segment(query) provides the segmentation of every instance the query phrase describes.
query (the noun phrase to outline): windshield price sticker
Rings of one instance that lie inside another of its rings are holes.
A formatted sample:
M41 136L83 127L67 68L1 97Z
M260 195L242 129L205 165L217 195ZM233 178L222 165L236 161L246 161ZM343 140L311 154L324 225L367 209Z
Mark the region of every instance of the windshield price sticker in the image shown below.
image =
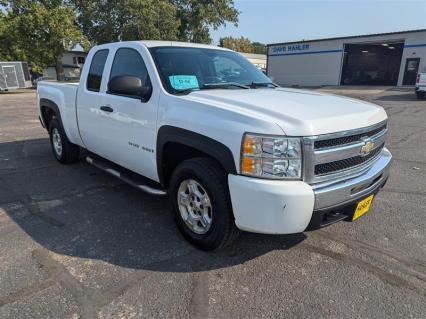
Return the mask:
M195 89L199 89L199 84L196 76L190 75L172 75L174 76L169 76L169 80L172 87L177 90Z

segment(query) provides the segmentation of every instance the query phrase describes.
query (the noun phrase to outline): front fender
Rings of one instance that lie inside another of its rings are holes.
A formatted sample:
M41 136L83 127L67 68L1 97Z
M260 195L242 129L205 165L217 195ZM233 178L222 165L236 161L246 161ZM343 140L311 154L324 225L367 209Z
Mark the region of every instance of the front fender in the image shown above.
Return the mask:
M164 180L164 173L162 169L164 146L168 143L179 143L195 149L210 156L218 161L222 166L227 174L236 174L237 172L233 155L230 149L225 145L209 137L184 129L172 126L166 125L158 129L157 142L157 159L156 157L158 174L161 183L163 184Z

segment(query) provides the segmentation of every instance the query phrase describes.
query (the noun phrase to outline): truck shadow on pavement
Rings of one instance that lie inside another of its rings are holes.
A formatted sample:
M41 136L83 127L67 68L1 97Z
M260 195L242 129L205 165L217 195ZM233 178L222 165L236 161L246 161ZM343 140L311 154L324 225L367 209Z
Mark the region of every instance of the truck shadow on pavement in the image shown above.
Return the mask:
M227 267L240 264L274 250L285 250L297 245L307 237L303 234L272 236L243 233L232 246L221 251L208 253L199 251L186 242L180 235L174 223L169 207L167 198L151 196L140 192L82 161L72 165L61 165L53 158L47 139L34 139L0 144L0 215L5 213L18 227L11 223L8 233L23 231L44 248L55 253L72 257L93 259L128 268L176 272L202 271ZM0 237L1 236L4 229L0 227Z

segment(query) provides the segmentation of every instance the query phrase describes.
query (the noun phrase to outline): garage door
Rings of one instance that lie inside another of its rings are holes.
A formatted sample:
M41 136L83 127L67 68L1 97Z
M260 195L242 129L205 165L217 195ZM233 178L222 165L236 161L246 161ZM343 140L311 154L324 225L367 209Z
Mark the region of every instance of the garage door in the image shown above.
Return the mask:
M344 56L343 60L341 80L341 85L397 85L403 50L404 42L383 42L379 43L357 44L345 44Z

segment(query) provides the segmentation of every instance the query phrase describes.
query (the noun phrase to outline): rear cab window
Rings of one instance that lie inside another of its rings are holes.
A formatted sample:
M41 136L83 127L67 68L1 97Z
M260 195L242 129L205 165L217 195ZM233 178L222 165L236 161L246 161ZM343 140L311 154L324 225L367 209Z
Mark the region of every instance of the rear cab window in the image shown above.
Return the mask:
M107 49L103 49L96 52L93 57L90 67L86 84L87 90L95 92L99 92L101 84L103 71L104 71L105 64L107 59L109 50Z

